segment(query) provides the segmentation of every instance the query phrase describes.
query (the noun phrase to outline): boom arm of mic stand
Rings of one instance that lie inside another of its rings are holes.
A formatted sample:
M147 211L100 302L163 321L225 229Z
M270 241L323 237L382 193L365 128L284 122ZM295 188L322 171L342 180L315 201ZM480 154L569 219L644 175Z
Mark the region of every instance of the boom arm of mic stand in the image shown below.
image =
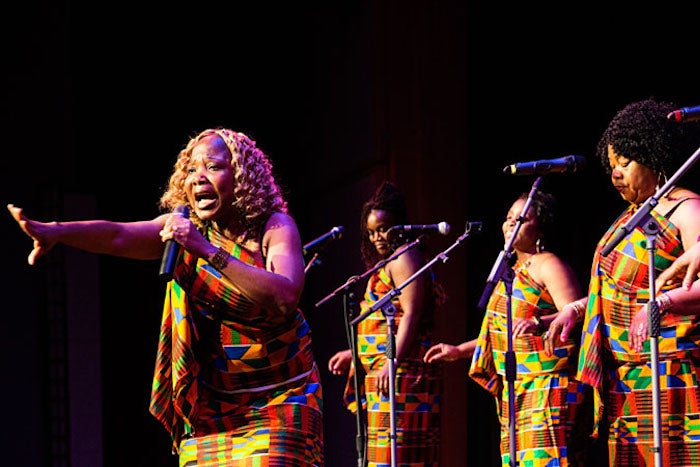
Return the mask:
M662 197L666 192L673 188L677 181L697 160L700 155L700 148L698 148L691 156L668 180L654 195L647 199L634 215L619 229L611 239L601 250L601 255L605 257L616 247L618 243L644 220L650 212L658 203L658 199Z
M305 267L305 271L304 269L305 275L310 270L312 266L319 264L320 264L319 256L319 252L316 252Z
M620 227L611 239L601 250L601 255L605 257L616 247L619 242L631 232L636 227L643 221L648 218L650 212L658 203L658 198L656 194L650 197L624 225Z
M400 294L402 289L404 288L428 269L440 259L444 263L448 259L447 254L463 242L469 236L472 225L476 225L476 223L467 223L467 229L464 234L459 237L452 245L442 252L438 254L412 275L401 284L385 294L367 310L354 319L351 323L354 325L365 319L366 317L378 309L384 309L385 304L391 301L392 298Z
M510 254L506 251L512 251L508 248L501 251L492 269L481 297L478 305L479 309L484 310L493 291L496 285L501 279L507 263L507 259L510 258ZM511 237L514 238L515 234Z
M380 268L389 262L397 258L401 254L419 244L422 237L418 237L403 248L400 248L385 260L379 261L376 265L359 276L353 276L345 283L315 304L316 309L317 308L324 304L335 296L341 293L345 289L354 284L367 277Z
M523 220L526 216L536 192L542 180L542 176L538 176L535 180L526 200L521 213L518 218L512 234L505 247L500 253L490 273L483 293L478 304L478 309L485 310L489 299L496 285L503 277L507 261L512 256L512 246L522 225Z
M464 234L458 238L454 244L428 262L405 281L380 298L371 308L353 320L350 325L354 326L380 307L387 321L387 332L388 332L386 349L388 366L390 374L389 379L390 427L390 432L389 436L391 447L391 467L397 467L396 424L395 379L396 372L395 363L397 356L395 346L394 319L395 307L391 301L393 297L399 294L401 290L440 259L444 262L448 259L447 254L454 248L460 244L468 236L472 226L478 224L477 231L480 231L480 223L467 223L467 228ZM394 253L396 257L410 248L405 248Z
M508 298L507 305L507 334L508 348L505 355L506 369L506 379L508 383L508 390L509 398L508 402L509 424L510 466L513 467L517 466L516 452L515 407L514 384L517 373L516 357L513 351L512 334L512 285L514 278L513 270L507 266L507 261L513 253L512 246L517 236L540 184L543 176L539 176L533 184L511 235L504 249L499 255L487 281L487 285L478 305L480 309L485 310L493 290L499 281L503 280Z

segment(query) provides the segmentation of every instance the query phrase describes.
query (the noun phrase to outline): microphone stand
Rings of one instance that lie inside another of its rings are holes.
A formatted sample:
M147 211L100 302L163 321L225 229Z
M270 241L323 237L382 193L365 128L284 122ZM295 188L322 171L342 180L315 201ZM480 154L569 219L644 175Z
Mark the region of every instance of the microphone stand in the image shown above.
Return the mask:
M304 271L306 275L312 266L323 264L320 258L320 253L325 250L331 240L335 240L337 238L341 238L344 228L341 226L336 226L329 232L309 242L302 247L302 252L305 261L307 256L312 250L314 253L306 265Z
M602 256L607 256L617 245L621 240L625 237L645 219L649 213L658 203L658 199L661 197L675 185L677 180L695 163L700 155L700 148L698 148L684 164L668 179L667 183L657 190L655 194L647 199L632 217L622 226L605 246L601 250Z
M656 245L656 236L660 226L655 222L650 220L643 229L645 232L647 241L649 278L649 300L647 304L647 311L648 327L650 335L650 342L652 373L652 397L653 419L653 432L654 446L651 448L654 453L655 466L660 467L663 465L662 447L662 434L660 404L658 341L660 334L660 318L658 305L656 302L655 279L655 266L654 257Z
M444 263L448 259L447 254L465 240L474 226L477 232L481 229L481 222L467 222L465 233L459 237L455 243L429 261L401 284L395 287L384 295L367 310L351 321L351 325L356 325L377 310L381 310L387 321L387 334L386 355L389 368L390 427L391 457L391 467L396 467L397 450L396 439L396 408L395 395L396 357L395 353L394 316L396 308L392 302L393 298L401 293L401 290L427 270L440 258ZM408 247L396 253L404 253Z
M359 373L362 369L362 365L356 350L357 346L357 338L354 326L349 320L354 308L354 294L349 290L353 285L365 279L397 257L420 243L421 238L419 237L404 247L400 248L387 258L379 262L373 267L359 276L354 276L314 305L318 308L338 294L343 293L344 319L345 329L354 368L353 383L356 399L356 451L358 456L357 463L358 467L366 467L366 417L361 398L361 386Z
M660 319L658 306L656 302L655 279L655 266L654 261L656 238L659 229L658 225L650 214L651 210L658 204L658 200L675 185L677 180L695 163L700 155L700 147L690 157L653 196L649 197L631 218L624 224L601 250L601 255L606 256L616 247L618 243L638 226L644 224L641 228L645 233L647 240L647 247L649 259L648 269L649 293L649 300L647 304L647 310L649 327L652 373L652 395L653 417L654 445L651 450L654 452L655 466L659 467L663 466L662 443L662 432L660 406L658 340L660 335Z
M347 287L369 277L373 273L395 259L409 249L418 245L422 241L422 236L421 236L407 244L402 248L397 249L394 253L385 259L380 261L374 266L359 276L353 276L345 283L326 296L315 304L316 309L321 306L343 291Z
M355 414L356 430L356 437L355 444L357 456L357 467L366 467L366 419L365 412L361 398L361 391L360 372L362 368L359 358L356 351L357 341L357 337L350 323L350 318L353 313L354 307L354 294L350 288L360 280L361 276L353 276L344 284L330 295L320 301L314 306L318 307L342 291L343 297L343 310L345 330L346 336L351 354L352 363L354 368L353 379L353 384L355 395L356 410Z
M312 266L319 265L321 264L321 260L319 258L319 252L316 252L309 261L306 266L304 270L305 274L310 270Z
M357 461L357 467L366 467L366 449L365 440L367 435L366 430L366 417L362 405L359 389L361 385L360 378L360 369L362 368L356 351L357 343L357 337L352 326L350 326L349 320L355 305L354 299L355 294L347 289L345 289L343 295L344 323L348 342L352 357L354 367L353 380L353 387L355 388L356 418L356 440L355 445L358 456Z
M506 293L507 337L508 346L505 356L505 366L506 380L508 384L509 445L510 459L510 467L518 465L517 457L515 421L515 402L514 385L517 374L517 363L513 349L512 334L513 321L512 312L512 285L515 275L508 263L513 253L512 246L526 216L536 192L542 180L542 176L538 176L533 185L521 212L517 219L512 235L499 255L492 269L478 305L480 309L485 310L494 288L499 281L503 281Z

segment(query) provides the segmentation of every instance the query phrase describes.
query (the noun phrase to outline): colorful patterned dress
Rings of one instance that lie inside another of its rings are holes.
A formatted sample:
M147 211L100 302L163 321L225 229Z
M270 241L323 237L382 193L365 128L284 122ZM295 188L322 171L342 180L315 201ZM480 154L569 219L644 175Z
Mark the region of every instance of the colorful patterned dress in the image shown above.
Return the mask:
M323 467L322 413L322 393L319 372L312 353L310 331L301 311L287 315L259 307L238 291L234 285L207 263L186 253L175 270L174 280L168 283L151 400L151 412L171 433L181 466L216 466L239 467L274 466L285 467ZM235 257L249 264L261 267L247 251L238 245L210 232L214 246L222 245Z
M565 345L559 345L551 357L545 354L541 335L524 335L515 338L512 347L516 360L516 373L514 383L516 451L518 465L532 467L582 465L580 461L587 439L586 418L590 419L590 407L586 407L591 389L574 379L577 346L575 340L569 339ZM507 317L507 298L505 284L500 281L489 299L469 372L470 377L495 397L501 435L500 451L503 466L510 466L510 442L509 387L506 377L506 352L508 348ZM516 263L511 300L512 317L529 319L557 312L550 293L530 277L526 268Z
M396 366L395 399L397 467L439 467L440 410L442 383L442 365L425 364L422 357L431 345L429 325L419 327L419 335L410 355L398 361ZM368 467L389 467L391 463L390 415L391 411L390 398L377 394L377 375L386 362L387 322L382 310L378 309L357 324L358 355L365 373L362 400L367 410L367 453ZM382 267L369 278L364 297L360 306L361 314L367 310L383 296L393 289L394 285ZM356 410L354 389L351 372L346 386L345 399L350 410ZM394 326L396 330L404 313L396 295L391 301L395 307ZM441 289L435 284L436 306L445 301ZM432 319L433 310L424 310L426 319Z
M650 339L645 340L642 353L631 350L628 340L628 330L632 318L649 298L648 281L648 256L646 235L638 227L624 239L605 258L599 253L614 233L636 212L633 204L617 220L599 242L593 261L579 363L579 378L595 389L596 436L604 412L609 426L608 446L611 466L653 466L655 462L654 445L652 376ZM698 317L668 313L661 315L661 329L658 341L660 402L663 466L700 466L700 395L697 378L700 360ZM660 229L656 238L654 262L657 274L668 267L683 251L678 229L665 217L651 211Z

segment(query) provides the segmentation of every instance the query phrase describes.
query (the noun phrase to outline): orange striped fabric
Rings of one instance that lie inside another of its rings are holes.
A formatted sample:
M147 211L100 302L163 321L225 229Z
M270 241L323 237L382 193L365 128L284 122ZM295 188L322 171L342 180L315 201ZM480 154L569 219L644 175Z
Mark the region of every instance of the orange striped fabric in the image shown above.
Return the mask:
M319 372L312 353L310 329L301 311L287 315L256 305L236 289L235 285L204 261L185 253L167 287L150 411L171 433L181 466L203 465L236 467L266 465L319 467L323 465L322 410L323 403ZM212 244L224 246L235 257L249 264L262 267L245 248L212 234Z
M516 446L517 464L536 467L581 465L581 459L585 457L586 431L591 389L574 379L577 346L573 338L556 348L554 355L546 356L541 335L524 335L514 339L512 347L516 361L516 372L514 384ZM509 398L509 386L506 380L506 353L508 349L507 312L508 298L503 282L499 282L488 302L469 373L471 378L491 393L496 399L501 435L501 462L504 467L511 465ZM550 293L530 277L525 268L516 265L511 298L512 317L529 319L557 312Z
M578 370L581 380L595 388L596 436L601 423L606 423L609 432L608 445L611 466L642 466L655 464L652 392L651 340L647 339L641 353L630 349L628 338L629 326L633 317L649 300L649 257L646 234L637 227L604 258L600 251L636 211L637 206L631 205L610 228L598 244L593 262ZM658 360L663 466L700 466L700 390L697 383L700 370L700 321L697 315L685 316L670 313L661 315ZM659 228L655 242L654 263L657 275L684 252L679 230L664 216L652 211L652 215Z
M416 341L411 355L397 362L395 384L396 447L397 454L396 465L403 467L439 467L440 417L442 382L442 366L423 363L422 357L431 344L429 328L423 327ZM358 353L365 374L361 397L362 402L367 411L367 467L390 467L392 453L390 421L391 409L390 398L377 394L377 375L387 362L386 349L388 338L387 321L381 309L369 315L357 325ZM360 306L361 312L365 312L395 286L382 267L369 278L364 298ZM352 373L346 386L345 399L350 410L356 409ZM391 301L395 308L395 330L399 326L403 312L397 296ZM437 305L442 304L446 297L435 281L434 297ZM432 316L433 310L426 310L427 315Z

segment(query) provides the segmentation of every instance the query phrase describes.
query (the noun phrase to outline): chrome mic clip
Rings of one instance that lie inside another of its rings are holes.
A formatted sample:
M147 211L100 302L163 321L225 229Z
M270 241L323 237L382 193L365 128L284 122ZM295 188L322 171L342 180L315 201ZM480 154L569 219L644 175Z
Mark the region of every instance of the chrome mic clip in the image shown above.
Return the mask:
M466 225L465 233L479 233L482 231L483 223L481 222L476 221L472 222L468 221L467 220Z

